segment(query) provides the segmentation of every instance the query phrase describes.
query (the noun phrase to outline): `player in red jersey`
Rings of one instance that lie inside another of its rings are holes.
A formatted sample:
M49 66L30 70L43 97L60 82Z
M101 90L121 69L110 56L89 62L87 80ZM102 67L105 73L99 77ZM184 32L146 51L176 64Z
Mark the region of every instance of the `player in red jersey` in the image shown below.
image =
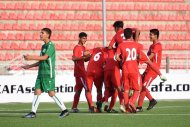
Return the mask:
M150 102L148 107L147 110L149 110L153 108L157 103L157 101L153 98L152 97L148 89L148 85L149 87L151 83L157 76L159 74L155 72L150 65L148 65L144 73L143 72L142 81L143 85L142 88L138 102L137 112L138 111L143 111L142 108L142 106L144 101L145 95L149 100ZM153 43L150 47L148 52L147 54L149 58L155 67L159 69L160 68L162 52L162 48L161 44L158 40L159 36L159 30L157 29L151 29L150 32L150 39Z
M120 104L120 110L123 112L125 112L125 109L122 108L123 102L123 98L121 86L121 81L120 66L118 61L116 61L115 56L116 49L114 48L107 51L108 55L104 69L104 79L105 89L104 96L105 106L108 109L104 108L107 112L115 112L115 110L113 108L116 102L117 94L118 93ZM112 99L110 104L108 108L108 99L111 95L112 97Z
M79 111L77 107L78 105L79 100L81 92L83 88L85 89L85 93L87 100L88 104L90 100L91 95L90 97L90 94L88 93L89 89L87 88L86 81L86 71L84 66L84 62L88 60L89 58L89 56L84 56L83 54L85 50L84 44L86 43L87 38L87 34L83 32L82 31L79 35L79 40L78 44L74 47L72 59L74 62L74 74L76 82L75 88L75 92L74 99L72 107L72 112L77 113ZM90 112L94 112L94 107L92 107L89 105Z
M105 59L107 54L106 51L108 49L104 48L95 48L91 50L88 51L90 51L89 54L87 50L85 53L86 55L90 54L91 56L91 57L88 64L87 69L87 86L89 89L89 91L88 91L91 96L91 93L93 82L97 90L97 101L96 103L98 111L101 112L102 102L101 104L102 96L102 89L104 77L104 72L103 68L105 63ZM93 106L92 98L89 105Z
M120 45L118 44L122 43L122 41L126 38L124 37L123 28L124 24L123 21L115 21L113 25L114 29L114 30L116 33L109 44L108 48L110 49L114 47L116 45Z
M113 25L114 29L114 30L116 33L109 44L108 48L110 49L115 47L115 45L118 45L123 42L124 39L125 41L124 30L123 29L124 25L123 21L115 21ZM136 42L138 42L139 36L139 30L135 28L132 28L133 36L134 37Z
M122 61L122 76L124 88L124 102L126 107L126 111L129 107L130 108L132 112L136 113L136 110L135 103L139 95L140 89L140 82L141 80L139 72L138 65L137 56L140 56L141 52L142 52L140 48L139 49L139 44L134 41L132 37L132 29L130 28L126 28L124 31L124 35L126 39L118 46L116 54L116 58L118 61ZM129 90L131 89L134 91L129 101ZM121 59L120 57L121 54Z

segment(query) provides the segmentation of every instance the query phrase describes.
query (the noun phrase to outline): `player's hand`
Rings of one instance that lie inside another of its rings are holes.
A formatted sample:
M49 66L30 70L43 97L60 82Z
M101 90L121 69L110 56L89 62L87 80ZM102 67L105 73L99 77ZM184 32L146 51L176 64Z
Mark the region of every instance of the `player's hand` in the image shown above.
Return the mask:
M166 80L167 82L167 78L165 76L161 75L160 74L160 79L165 82Z
M25 60L32 60L33 56L29 55L25 55L23 56Z

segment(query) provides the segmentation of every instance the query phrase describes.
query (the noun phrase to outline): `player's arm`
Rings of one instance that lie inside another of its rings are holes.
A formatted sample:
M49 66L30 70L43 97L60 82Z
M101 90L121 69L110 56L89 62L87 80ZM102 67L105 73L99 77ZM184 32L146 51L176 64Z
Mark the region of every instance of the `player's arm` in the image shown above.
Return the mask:
M122 61L120 57L121 53L120 45L117 49L115 56L116 60L120 62L121 61Z
M149 64L149 66L153 71L157 73L162 81L167 81L166 77L162 75L160 71L156 65L149 60L145 63L147 63L148 66Z
M138 42L140 35L140 31L137 27L135 30L136 31L135 34L135 40L134 38L135 42Z
M38 61L47 60L49 56L46 54L42 56L40 56L28 55L24 55L24 59L28 61L31 60L37 60Z
M25 69L29 69L30 68L39 66L39 62L36 62L36 63L28 65L21 66L21 68Z
M150 60L151 59L154 57L154 52L153 52L148 56Z
M85 62L88 61L91 56L92 55L87 55L88 56L75 57L77 56L72 56L72 60L75 61L84 60Z
M116 42L115 41L116 35L114 35L114 36L109 44L108 49L112 49L114 45Z

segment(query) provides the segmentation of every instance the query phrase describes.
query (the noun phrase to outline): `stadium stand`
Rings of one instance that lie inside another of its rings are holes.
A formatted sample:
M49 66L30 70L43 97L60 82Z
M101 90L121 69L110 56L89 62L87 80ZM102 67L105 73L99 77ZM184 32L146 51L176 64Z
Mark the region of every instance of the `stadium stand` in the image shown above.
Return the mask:
M26 2L23 0L11 1L13 0L7 0L5 1L0 1L0 18L1 22L0 27L0 48L2 51L0 54L1 65L6 62L10 63L11 59L17 57L24 52L38 52L41 48L42 43L39 38L40 34L39 31L44 27L48 27L53 30L52 41L55 42L58 56L58 60L61 64L65 61L64 56L67 60L71 60L72 50L78 39L78 34L80 31L84 31L88 33L87 48L92 48L104 45L102 43L103 38L102 29L102 5L101 0L47 0L41 1L37 0L33 0ZM168 56L173 63L180 62L179 67L177 63L170 66L174 69L190 68L190 67L185 65L185 61L190 59L188 51L190 48L190 23L189 25L190 17L190 2L183 0L107 0L107 21L106 25L107 33L107 45L115 33L114 32L112 25L115 20L123 20L125 24L125 27L138 27L141 31L140 41L144 46L145 53L148 49L150 44L149 39L149 30L152 28L157 28L161 31L160 40L163 45L163 63L162 67L164 70L166 56ZM69 68L72 69L71 65L65 65L57 67L64 70ZM69 54L67 57L62 52Z

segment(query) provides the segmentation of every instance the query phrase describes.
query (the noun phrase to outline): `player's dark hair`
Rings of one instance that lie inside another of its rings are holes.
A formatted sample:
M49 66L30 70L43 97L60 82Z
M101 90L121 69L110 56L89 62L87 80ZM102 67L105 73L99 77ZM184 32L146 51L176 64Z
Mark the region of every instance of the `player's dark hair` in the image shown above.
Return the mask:
M47 32L45 33L49 34L49 40L50 38L52 33L51 29L47 28L44 28L40 30Z
M123 28L124 24L123 21L115 21L113 25L114 28Z
M79 32L79 38L86 37L87 37L87 34L85 32L81 32L80 34Z
M157 38L159 38L159 30L157 29L152 29L151 28L150 33L154 33L152 34L157 35Z
M132 29L131 28L128 28L124 29L124 35L126 39L130 39L132 36Z

